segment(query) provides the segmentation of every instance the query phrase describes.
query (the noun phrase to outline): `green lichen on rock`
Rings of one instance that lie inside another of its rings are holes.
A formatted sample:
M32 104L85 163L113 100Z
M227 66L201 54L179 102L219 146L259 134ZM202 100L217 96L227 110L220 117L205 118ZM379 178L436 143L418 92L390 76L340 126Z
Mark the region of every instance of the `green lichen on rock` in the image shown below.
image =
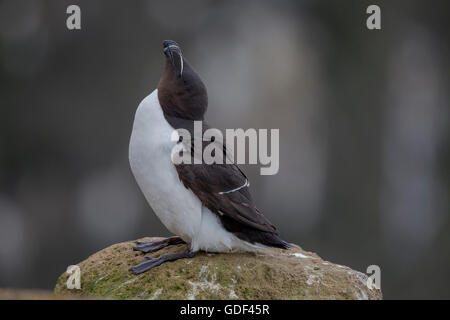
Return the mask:
M81 289L68 289L66 283L69 276L66 272L58 278L54 292L59 295L68 294L72 296L105 298L110 299L381 299L381 290L367 288L367 276L350 268L324 261L317 255L295 247L289 250L269 249L256 253L225 253L217 254L200 252L193 258L169 262L140 275L135 275L128 269L143 260L145 256L157 257L164 254L186 251L186 245L171 246L154 253L145 254L131 250L137 241L131 241L113 245L96 253L78 264L81 271ZM159 238L145 238L138 241L156 240Z

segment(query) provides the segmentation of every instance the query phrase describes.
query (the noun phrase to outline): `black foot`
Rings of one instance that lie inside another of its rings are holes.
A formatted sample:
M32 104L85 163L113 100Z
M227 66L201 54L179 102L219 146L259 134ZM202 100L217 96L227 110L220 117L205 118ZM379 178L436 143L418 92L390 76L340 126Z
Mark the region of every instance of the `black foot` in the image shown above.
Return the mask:
M145 272L166 262L170 261L174 261L180 259L186 258L190 258L194 257L195 253L188 251L186 252L180 253L168 254L161 256L157 258L146 257L145 260L140 263L139 264L132 267L129 269L135 274L140 274Z
M185 244L186 242L179 237L171 237L163 240L158 241L142 242L138 242L136 246L133 247L133 250L148 253L157 251L170 245Z

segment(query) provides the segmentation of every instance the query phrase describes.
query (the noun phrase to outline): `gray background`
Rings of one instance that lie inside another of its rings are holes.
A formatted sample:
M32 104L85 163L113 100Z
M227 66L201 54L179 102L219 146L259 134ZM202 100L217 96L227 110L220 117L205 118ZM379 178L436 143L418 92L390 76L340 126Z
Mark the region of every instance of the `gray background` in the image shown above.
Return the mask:
M111 244L144 236L164 236L169 234L152 212L134 181L128 165L128 145L134 113L139 101L156 87L163 66L162 39L173 39L180 43L187 58L201 75L207 85L210 104L206 119L217 128L280 128L280 172L274 176L259 176L259 166L243 166L251 181L251 190L261 211L277 226L284 238L320 255L325 259L363 271L372 263L380 266L384 298L450 298L449 139L449 8L444 1L135 1L35 1L9 0L0 2L0 287L52 288L58 275L65 271L66 267ZM382 8L382 31L370 31L365 28L366 6L377 3ZM79 3L82 11L82 30L71 32L66 29L66 6Z

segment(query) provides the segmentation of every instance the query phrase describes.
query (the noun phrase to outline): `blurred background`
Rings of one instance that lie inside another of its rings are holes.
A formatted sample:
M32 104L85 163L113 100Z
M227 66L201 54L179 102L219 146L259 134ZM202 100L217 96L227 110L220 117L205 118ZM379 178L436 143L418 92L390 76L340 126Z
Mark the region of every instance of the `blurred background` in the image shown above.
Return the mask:
M150 209L133 178L128 163L128 146L134 114L139 102L155 88L163 68L162 39L173 39L180 44L186 57L202 77L208 89L209 101L208 122L218 128L280 128L280 170L276 176L259 176L259 165L243 166L251 181L251 190L261 211L276 225L285 239L317 253L325 259L365 272L370 264L381 266L381 285L385 299L450 298L450 219L449 62L450 8L445 1L311 1L135 1L127 5L122 1L70 1L2 0L0 4L0 287L52 289L58 276L70 265L111 244L146 236L165 236L170 235ZM69 31L66 27L66 7L75 3L81 7L81 31ZM366 28L366 7L371 4L380 5L382 30L372 31Z

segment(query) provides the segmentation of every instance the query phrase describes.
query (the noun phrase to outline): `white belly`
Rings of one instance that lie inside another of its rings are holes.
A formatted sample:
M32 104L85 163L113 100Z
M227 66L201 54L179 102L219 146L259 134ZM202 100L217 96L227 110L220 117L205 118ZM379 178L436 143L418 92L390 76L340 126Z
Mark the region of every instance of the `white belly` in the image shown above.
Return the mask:
M179 179L176 169L171 160L171 152L176 142L171 140L173 129L165 119L155 90L141 102L136 112L129 148L129 159L131 168L137 182L147 200L155 213L168 230L177 235L190 244L193 251L202 250L219 252L233 250L253 250L258 247L242 241L224 229L216 215L210 212L200 201L191 190L185 188Z

